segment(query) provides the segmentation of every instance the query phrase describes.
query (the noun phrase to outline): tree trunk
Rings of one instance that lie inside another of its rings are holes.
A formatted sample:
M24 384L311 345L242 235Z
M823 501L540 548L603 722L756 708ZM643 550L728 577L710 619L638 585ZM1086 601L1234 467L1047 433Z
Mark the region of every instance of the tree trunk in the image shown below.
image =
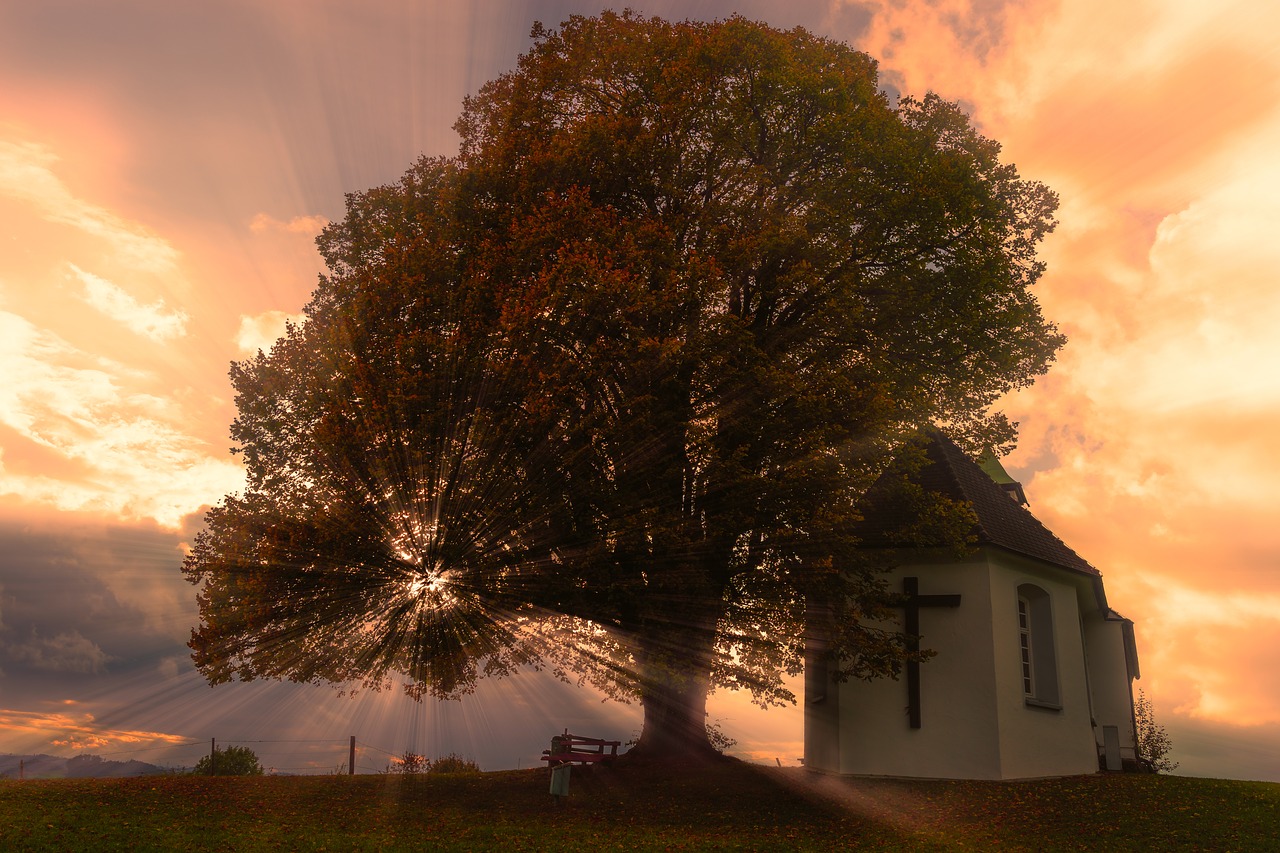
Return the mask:
M657 636L649 635L641 640L640 669L641 705L644 712L643 728L637 745L631 752L635 756L667 761L704 760L719 755L708 740L706 702L711 683L711 661L715 634L713 627L683 626L681 630L674 630L668 625ZM715 626L716 619L700 620L705 625Z
M706 724L706 703L709 686L709 676L687 676L663 682L647 677L642 689L641 703L644 713L643 729L634 751L638 756L676 760L687 758L704 758L716 753L707 739Z

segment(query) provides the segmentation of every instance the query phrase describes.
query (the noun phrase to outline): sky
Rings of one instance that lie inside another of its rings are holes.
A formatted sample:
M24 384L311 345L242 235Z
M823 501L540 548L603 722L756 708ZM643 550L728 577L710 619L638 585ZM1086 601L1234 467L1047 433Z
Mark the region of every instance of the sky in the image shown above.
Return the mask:
M461 99L514 65L533 25L601 11L601 2L418 2L90 0L0 0L0 753L77 753L189 766L217 742L252 744L270 768L325 773L346 762L348 737L357 737L359 771L384 770L394 752L464 753L488 769L530 765L560 728L625 739L639 731L639 711L536 675L485 684L463 702L419 704L391 692L344 695L328 687L270 683L205 685L184 648L196 620L195 593L178 569L206 508L244 485L227 429L235 414L227 367L270 343L304 306L322 268L313 240L323 224L343 215L343 194L395 181L418 156L455 154ZM1046 314L1070 339L1049 374L1001 404L1021 426L1020 443L1004 464L1023 483L1035 515L1104 574L1111 605L1136 623L1144 691L1171 737L1180 774L1280 781L1280 303L1280 7L1266 0L937 0L631 1L637 11L676 19L745 16L846 41L878 58L885 87L957 100L1023 174L1060 193L1059 226L1042 247L1048 271L1035 290ZM739 695L717 693L710 712L747 758L795 764L803 735L797 709L756 711Z

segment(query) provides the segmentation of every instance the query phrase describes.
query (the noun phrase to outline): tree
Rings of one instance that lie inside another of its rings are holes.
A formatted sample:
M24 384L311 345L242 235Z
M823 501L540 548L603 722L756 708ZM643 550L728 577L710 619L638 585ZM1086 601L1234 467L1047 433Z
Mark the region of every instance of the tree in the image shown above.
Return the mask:
M875 62L842 44L737 18L717 23L679 23L610 13L569 19L557 33L537 26L529 53L464 104L457 158L418 161L399 183L347 196L347 215L318 238L327 267L305 316L272 350L231 368L239 414L231 431L249 471L247 490L211 510L183 570L200 587L201 624L190 641L195 662L212 684L235 677L384 684L401 673L411 695L458 696L484 677L542 665L642 703L645 719L638 750L707 751L705 700L711 687L747 688L762 705L794 701L781 676L800 671L807 618L845 677L894 675L907 654L902 636L871 627L886 605L882 577L856 548L857 501L904 439L933 422L973 448L1009 445L1014 428L991 404L1044 371L1062 342L1028 290L1043 271L1034 249L1053 224L1054 194L999 161L999 145L978 135L958 108L932 95L893 103L878 89Z
M262 776L264 771L256 753L248 747L231 746L222 748L215 747L211 755L202 757L191 772L195 775L240 776Z
M1179 762L1173 761L1167 757L1172 749L1172 742L1165 729L1155 721L1153 707L1143 691L1139 690L1134 710L1138 757L1157 773L1170 773L1179 766Z

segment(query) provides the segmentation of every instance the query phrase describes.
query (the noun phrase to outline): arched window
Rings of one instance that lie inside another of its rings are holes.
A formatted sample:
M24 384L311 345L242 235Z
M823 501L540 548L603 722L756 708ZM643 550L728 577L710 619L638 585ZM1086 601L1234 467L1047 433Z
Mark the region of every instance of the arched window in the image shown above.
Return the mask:
M1017 588L1017 603L1022 691L1028 704L1060 708L1052 616L1051 598L1046 591L1032 584L1024 584Z
M1034 675L1031 628L1030 605L1028 600L1020 595L1018 599L1018 614L1021 662L1021 671L1024 695L1035 696L1035 680Z

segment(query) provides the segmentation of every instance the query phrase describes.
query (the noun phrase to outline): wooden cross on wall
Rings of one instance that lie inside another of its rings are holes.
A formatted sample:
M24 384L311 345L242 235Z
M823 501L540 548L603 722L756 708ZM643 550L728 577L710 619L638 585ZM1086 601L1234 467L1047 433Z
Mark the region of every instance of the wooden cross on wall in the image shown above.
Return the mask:
M961 599L960 594L934 595L920 595L918 589L918 577L903 577L903 591L906 597L905 605L905 632L907 649L912 652L918 652L920 647L919 611L921 607L959 607ZM921 729L920 661L910 659L906 664L908 695L908 709L911 729Z

